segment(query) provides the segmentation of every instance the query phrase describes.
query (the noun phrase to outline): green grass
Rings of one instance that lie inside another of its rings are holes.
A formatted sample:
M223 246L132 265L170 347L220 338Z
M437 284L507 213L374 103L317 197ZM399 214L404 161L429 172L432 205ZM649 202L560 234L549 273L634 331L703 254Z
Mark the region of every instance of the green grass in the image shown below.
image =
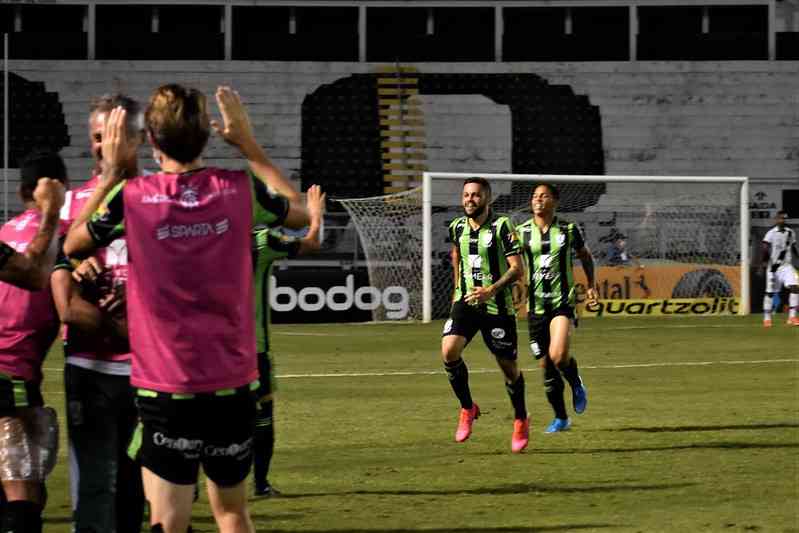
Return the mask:
M590 401L586 414L573 418L573 431L547 436L541 432L552 416L526 345L526 325L520 322L520 358L526 370L528 407L532 418L531 444L525 455L510 454L511 408L496 366L478 338L466 351L473 394L483 411L470 440L462 445L453 441L458 407L441 368L439 350L440 322L425 326L410 324L276 326L273 337L280 388L276 414L277 448L270 478L285 494L284 498L250 502L257 531L348 532L416 532L605 531L656 532L730 531L799 532L799 328L785 327L779 314L771 331L762 329L759 317L595 319L583 321L573 340L573 353L580 362ZM70 531L65 448L62 442L61 461L49 481L50 500L44 531L58 533ZM60 349L46 362L46 398L63 413ZM216 531L204 494L194 511L194 531Z

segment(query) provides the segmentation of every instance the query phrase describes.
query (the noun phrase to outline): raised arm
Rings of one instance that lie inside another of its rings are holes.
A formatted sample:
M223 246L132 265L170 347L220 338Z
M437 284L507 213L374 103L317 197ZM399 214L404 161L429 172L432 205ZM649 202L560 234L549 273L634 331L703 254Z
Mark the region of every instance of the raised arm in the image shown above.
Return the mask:
M33 195L36 203L42 214L41 224L37 233L24 252L18 253L14 251L6 244L0 242L0 280L28 290L41 290L47 286L49 278L57 253L57 242L59 222L59 212L64 201L64 187L59 181L47 178L40 178Z
M312 185L308 190L306 194L306 208L310 218L310 225L307 233L300 241L300 247L299 254L307 254L318 250L321 246L320 237L321 228L326 198L326 194L322 193L319 185Z
M309 225L309 215L302 201L299 193L276 165L274 165L255 138L248 114L241 101L237 92L228 87L218 87L215 97L223 120L222 126L216 121L211 122L212 127L227 143L237 148L247 161L253 173L269 188L289 200L290 204L288 214L282 225L291 228L301 228Z

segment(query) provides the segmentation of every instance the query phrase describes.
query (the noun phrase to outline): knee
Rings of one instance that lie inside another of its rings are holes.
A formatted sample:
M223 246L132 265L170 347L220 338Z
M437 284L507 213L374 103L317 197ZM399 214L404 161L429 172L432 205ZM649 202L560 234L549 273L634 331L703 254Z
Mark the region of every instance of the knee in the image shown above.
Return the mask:
M549 352L549 357L554 365L559 368L564 364L568 363L568 354L565 347L555 346L551 346Z
M462 351L459 349L457 345L442 345L442 353L441 351L443 361L448 362L452 362L456 361L461 358Z

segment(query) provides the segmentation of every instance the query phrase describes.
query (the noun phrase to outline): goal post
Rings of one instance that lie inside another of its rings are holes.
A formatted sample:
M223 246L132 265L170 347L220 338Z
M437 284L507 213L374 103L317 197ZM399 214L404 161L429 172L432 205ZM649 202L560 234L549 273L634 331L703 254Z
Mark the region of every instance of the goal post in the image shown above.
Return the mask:
M595 315L748 314L750 301L749 272L750 257L748 195L748 177L564 175L540 175L424 172L421 187L404 192L368 198L338 199L349 214L363 248L373 296L370 305L373 321L409 318L426 322L447 316L451 302L453 280L447 229L450 221L463 215L461 200L463 179L478 176L488 179L492 188L492 211L509 216L516 225L530 218L530 197L536 182L556 183L560 191L558 216L580 226L596 263L595 280L600 300L599 306L579 306L583 316ZM587 282L578 262L574 274L578 304L583 301ZM400 306L408 312L391 312Z
M737 206L737 224L727 224L731 228L737 225L738 233L737 249L739 272L739 314L748 314L750 305L749 258L750 237L748 177L655 176L564 175L457 173L424 172L422 188L422 292L422 320L429 323L433 318L433 227L434 185L437 180L461 183L467 178L475 176L483 177L493 183L497 181L526 184L532 187L535 183L546 182L557 184L594 185L614 184L668 185L687 185L704 185L705 194L715 195L718 188L725 185L736 190L727 204L718 205L728 212L734 209L733 200ZM518 199L506 212L514 208L524 210L523 203L526 203L529 219L529 192L527 198ZM690 208L692 204L683 201L675 202L671 209ZM693 196L689 189L681 195L689 198ZM702 209L701 201L693 206ZM617 213L611 204L609 212ZM566 212L562 215L569 219L570 213ZM459 196L453 200L459 203ZM659 198L653 198L655 204ZM498 197L495 191L494 200Z

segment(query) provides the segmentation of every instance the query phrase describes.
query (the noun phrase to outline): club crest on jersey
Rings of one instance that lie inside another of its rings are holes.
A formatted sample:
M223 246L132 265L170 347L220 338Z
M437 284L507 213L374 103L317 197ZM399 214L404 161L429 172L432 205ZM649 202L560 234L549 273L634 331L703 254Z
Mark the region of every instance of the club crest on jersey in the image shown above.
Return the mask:
M469 266L474 269L480 269L482 266L482 257L478 255L469 255L468 258Z
M179 204L184 207L191 208L197 207L199 204L199 194L196 188L190 185L181 185L181 191L179 200Z
M562 233L557 236L557 241L560 247L564 245L566 241L566 236Z
M494 339L503 339L506 335L506 333L504 329L500 328L494 328L491 330L491 334Z
M489 232L482 235L482 244L486 247L490 247L493 241L493 232Z

